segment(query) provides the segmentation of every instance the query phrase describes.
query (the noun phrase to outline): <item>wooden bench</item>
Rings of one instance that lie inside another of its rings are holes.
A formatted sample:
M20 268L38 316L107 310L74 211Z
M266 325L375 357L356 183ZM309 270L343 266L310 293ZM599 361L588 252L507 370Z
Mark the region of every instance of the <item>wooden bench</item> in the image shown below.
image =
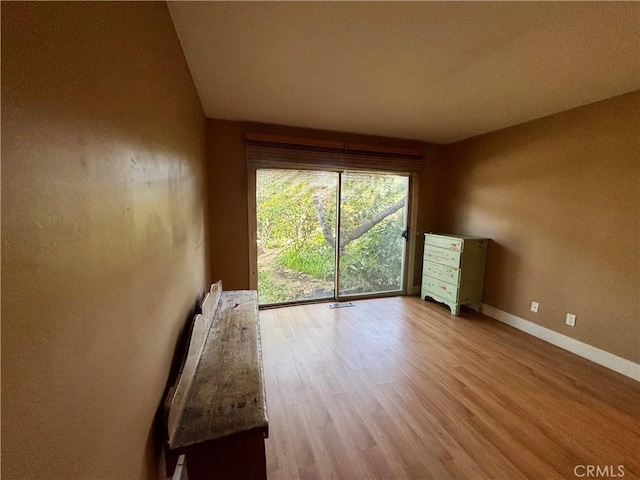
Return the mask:
M195 317L187 354L176 384L170 390L165 403L165 411L168 445L172 453L185 454L185 466L189 480L236 479L266 479L266 463L264 440L268 435L268 427L257 301L257 292L248 290L222 292L221 282L214 283L202 304L202 313Z

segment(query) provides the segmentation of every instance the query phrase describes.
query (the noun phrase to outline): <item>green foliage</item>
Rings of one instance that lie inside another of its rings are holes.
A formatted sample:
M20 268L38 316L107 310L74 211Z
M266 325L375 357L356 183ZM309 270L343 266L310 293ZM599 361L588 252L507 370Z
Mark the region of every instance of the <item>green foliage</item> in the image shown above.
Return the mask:
M262 270L258 277L258 284L259 304L267 304L280 303L288 301L292 298L293 293L290 288L275 282L272 272Z
M342 248L340 268L341 293L356 293L397 290L401 289L402 257L404 240L401 236L404 225L404 208L374 225L366 234ZM383 209L402 199L406 194L407 188L406 177L387 175L375 175L348 173L343 176L341 219L343 232L351 232Z
M321 204L327 231L335 238L337 174L329 172L277 171L261 171L257 178L257 213L258 241L261 248L279 251L273 267L309 275L315 279L330 280L334 277L334 250L325 237L313 197ZM372 226L364 235L341 247L340 278L341 294L397 290L401 288L402 258L404 243L401 233L404 227L404 209L400 209ZM393 175L372 175L346 172L343 176L341 207L341 230L343 235L353 232L376 215L405 197L407 193L407 178ZM274 271L267 272L260 269L259 274L260 303L271 303L290 300L296 296L273 281ZM283 300L287 294L293 295Z
M352 293L399 290L401 288L402 252L404 240L400 235L403 229L403 219L401 211L390 216L375 226L364 236L352 242L342 251L340 267L341 279L341 293Z
M266 248L300 248L310 241L316 245L322 243L322 232L317 217L317 213L313 204L313 190L312 186L315 179L309 172L291 171L277 171L273 173L267 170L268 174L258 175L257 192L257 223L259 240ZM335 222L335 199L332 211ZM330 196L331 192L323 192L325 197ZM332 190L322 185L319 189ZM335 183L337 175L333 174ZM335 185L333 194L335 198ZM331 205L326 206L331 210Z
M282 250L277 259L276 264L294 271L307 274L319 279L332 280L334 276L335 266L335 255L333 249L325 241L318 245L317 241L298 250L291 248Z

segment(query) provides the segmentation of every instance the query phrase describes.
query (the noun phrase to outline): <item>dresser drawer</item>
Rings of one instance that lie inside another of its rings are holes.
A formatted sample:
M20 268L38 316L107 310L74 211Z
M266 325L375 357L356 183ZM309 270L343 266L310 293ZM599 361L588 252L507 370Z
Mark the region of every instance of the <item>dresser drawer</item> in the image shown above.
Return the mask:
M458 285L460 277L460 269L451 267L444 265L438 264L434 262L425 262L423 266L423 274L443 281L454 285Z
M424 262L425 266L429 262L434 262L439 264L457 268L460 266L461 252L449 250L429 245L425 245L424 258Z
M430 277L425 275L423 278L423 282L422 286L426 291L435 295L454 302L457 302L458 292L458 287L447 283L435 278Z
M454 251L462 251L464 243L462 239L455 238L438 235L429 235L428 233L425 237L425 244Z

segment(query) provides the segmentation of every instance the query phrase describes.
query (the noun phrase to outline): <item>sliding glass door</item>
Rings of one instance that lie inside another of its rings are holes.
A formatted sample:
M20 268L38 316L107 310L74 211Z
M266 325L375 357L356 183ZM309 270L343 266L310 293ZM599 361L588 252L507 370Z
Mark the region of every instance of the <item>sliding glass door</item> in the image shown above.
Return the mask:
M368 173L258 169L256 173L256 222L258 282L259 301L262 305L403 291L407 214L408 176Z
M345 172L341 175L340 228L340 245L338 287L339 296L360 295L403 291L407 219L408 177L397 175Z
M336 201L339 176L336 172L284 170L256 170L256 195L258 290L260 304L272 304L316 299L335 298L335 244L325 239L321 225L335 225L337 205ZM330 238L334 231L330 231L326 233ZM321 220L318 212L323 212Z

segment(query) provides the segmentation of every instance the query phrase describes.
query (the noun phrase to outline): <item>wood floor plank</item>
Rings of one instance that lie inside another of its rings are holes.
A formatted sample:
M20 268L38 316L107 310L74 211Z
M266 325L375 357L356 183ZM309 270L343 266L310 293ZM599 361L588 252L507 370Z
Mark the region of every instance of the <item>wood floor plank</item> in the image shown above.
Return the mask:
M268 479L519 479L575 478L573 470L576 465L624 466L625 479L640 478L640 384L475 312L452 318L445 307L410 296L354 301L355 307L330 310L324 303L260 311L270 435L266 442Z

